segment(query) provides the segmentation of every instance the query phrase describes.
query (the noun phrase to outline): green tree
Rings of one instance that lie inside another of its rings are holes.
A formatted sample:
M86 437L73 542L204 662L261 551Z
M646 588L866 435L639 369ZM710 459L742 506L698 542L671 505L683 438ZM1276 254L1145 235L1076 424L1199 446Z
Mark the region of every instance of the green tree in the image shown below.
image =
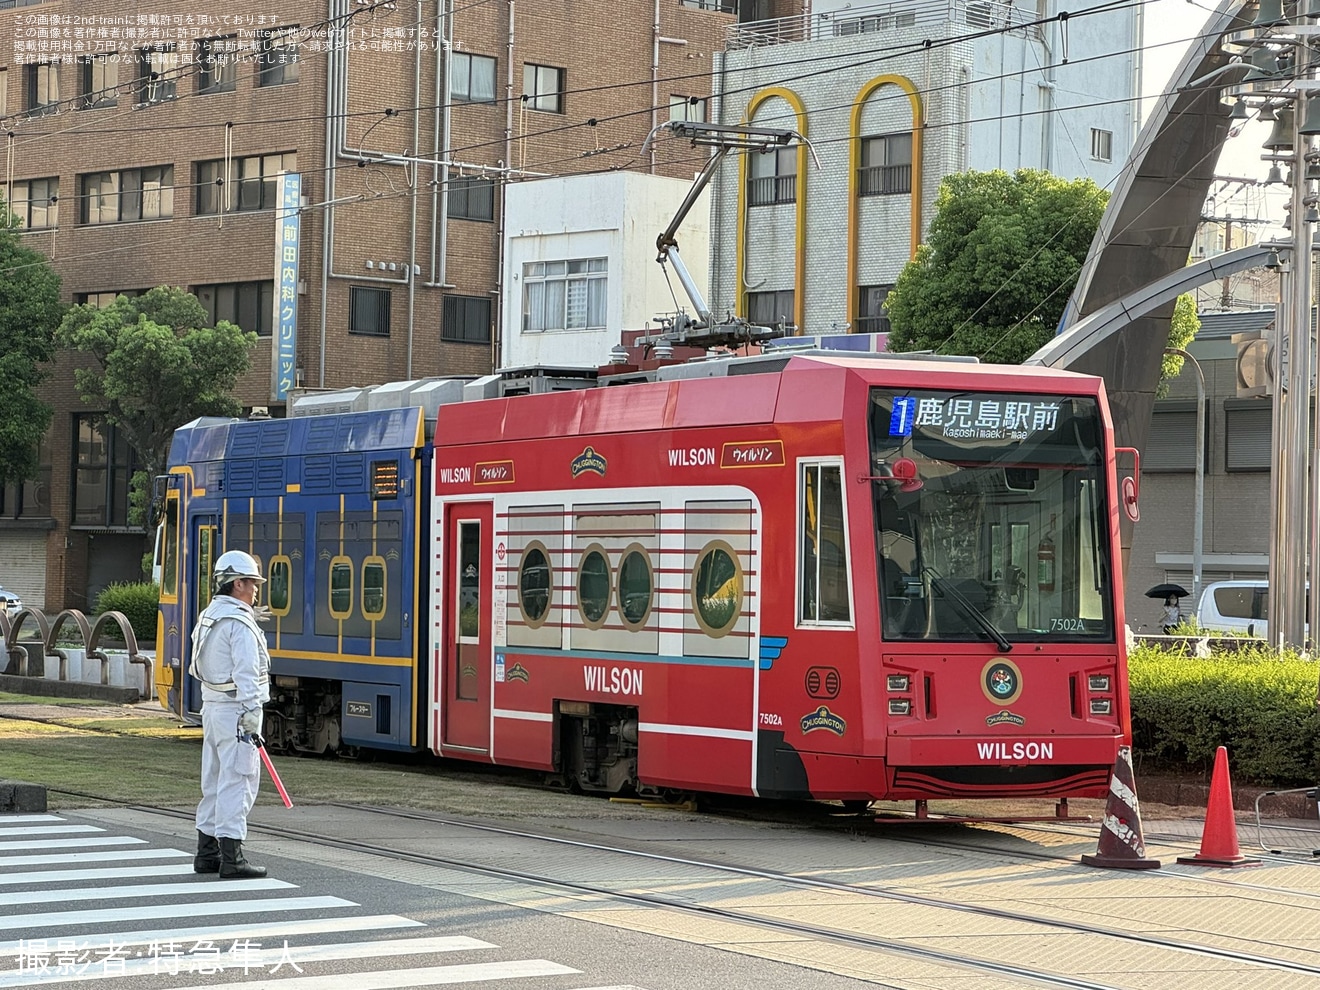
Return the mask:
M904 269L885 303L891 326L889 348L899 351L932 350L945 354L975 355L989 362L1020 363L1052 338L1101 218L1109 194L1087 179L1069 181L1040 170L1022 169L1011 175L1003 171L955 173L943 179L926 243Z
M35 389L49 372L43 367L53 355L54 335L64 309L60 301L60 280L44 256L24 245L16 232L20 221L11 214L6 203L0 200L0 485L36 478L39 444L50 423L53 412L50 406L40 401Z
M105 410L106 421L116 426L137 453L144 469L134 480L133 518L140 523L145 480L164 471L173 430L199 416L235 416L242 407L230 394L242 374L250 368L250 353L257 336L223 320L210 329L205 309L192 294L178 287L160 286L132 299L122 295L104 309L86 303L69 310L55 335L59 346L90 355L93 366L75 371L75 381L83 400Z

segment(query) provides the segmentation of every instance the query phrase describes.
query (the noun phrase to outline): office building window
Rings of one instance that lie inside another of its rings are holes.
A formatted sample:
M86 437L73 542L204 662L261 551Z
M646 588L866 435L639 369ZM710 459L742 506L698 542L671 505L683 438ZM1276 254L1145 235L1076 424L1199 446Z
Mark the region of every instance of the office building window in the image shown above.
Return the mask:
M858 191L860 196L868 196L910 193L912 188L912 135L911 132L862 138L861 157Z
M1091 128L1091 157L1095 160L1106 162L1112 161L1112 132L1107 130Z
M526 109L557 113L564 113L565 69L528 63L524 67L523 100Z
M173 212L173 165L112 172L91 173L80 177L80 222L84 224L98 224L170 218Z
M272 332L273 308L273 280L203 285L196 286L192 291L206 310L210 327L223 320L235 324L245 331L253 332L261 336L270 336Z
M455 101L477 103L491 103L495 101L496 85L496 59L488 56L466 53L456 52L451 56L450 69L450 95Z
M100 414L76 414L75 418L76 460L74 480L74 526L127 526L128 498L131 476L138 466L137 459L124 436L114 427L104 422Z
M891 330L889 320L884 308L884 303L893 287L892 285L859 286L859 299L856 332L863 333L887 333Z
M258 65L256 83L257 87L267 87L296 82L298 78L298 65L299 51L298 47L299 29L297 26L258 31Z
M8 113L8 68L0 68L0 116Z
M1269 471L1271 464L1272 426L1272 405L1266 402L1251 402L1248 406L1225 406L1225 468L1226 472Z
M524 263L523 326L524 332L589 329L604 329L606 324L607 286L607 260L602 258L580 260Z
M797 148L780 148L763 152L749 152L748 206L756 206L790 203L796 202L796 191L798 152Z
M297 172L297 154L292 152L233 159L226 175L223 159L197 163L197 214L215 214L224 211L252 211L276 208L276 179L281 171Z
M24 67L27 95L27 109L29 116L38 116L57 112L59 99L58 65L53 63L28 64Z
M492 301L489 297L446 295L443 302L441 336L442 340L468 343L489 344L491 340L492 314Z
M738 13L738 0L681 0L681 5L685 7L727 13Z
M91 109L117 106L118 99L118 57L109 55L96 55L79 60L80 80L80 99L78 105L78 109Z
M350 292L350 333L377 336L389 336L390 326L391 290L359 287L351 287Z
M198 50L198 90L202 93L234 92L236 83L238 56L239 51L237 36L231 35L222 37L201 39L197 42Z
M762 326L794 325L795 290L779 290L775 291L749 292L747 296L748 318L751 323Z
M141 295L143 290L132 289L130 290L121 290L97 292L79 293L75 294L74 299L76 304L90 304L100 308L105 308L112 303L121 295L131 298Z
M53 178L22 180L14 182L8 205L12 213L18 216L24 228L33 229L58 226L58 199L59 179Z
M448 185L450 214L452 218L485 221L492 221L494 216L494 182L488 179L467 177L469 178L451 178Z
M166 47L142 49L139 54L138 95L138 105L148 105L176 99L179 70L179 55L173 46Z
M707 100L703 98L678 95L670 95L670 121L706 122Z
M48 440L43 437L38 446L37 457L37 470L35 478L7 485L0 485L0 516L7 518L50 518L51 455Z

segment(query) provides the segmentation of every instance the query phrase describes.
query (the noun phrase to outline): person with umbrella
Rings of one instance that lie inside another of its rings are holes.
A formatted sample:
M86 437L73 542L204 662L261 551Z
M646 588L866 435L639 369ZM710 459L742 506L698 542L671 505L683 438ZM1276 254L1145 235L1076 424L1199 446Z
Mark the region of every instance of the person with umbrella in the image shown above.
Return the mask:
M1155 586L1146 592L1146 597L1164 599L1161 623L1165 635L1173 635L1175 629L1182 621L1180 606L1180 599L1188 594L1184 588L1176 584L1167 583Z

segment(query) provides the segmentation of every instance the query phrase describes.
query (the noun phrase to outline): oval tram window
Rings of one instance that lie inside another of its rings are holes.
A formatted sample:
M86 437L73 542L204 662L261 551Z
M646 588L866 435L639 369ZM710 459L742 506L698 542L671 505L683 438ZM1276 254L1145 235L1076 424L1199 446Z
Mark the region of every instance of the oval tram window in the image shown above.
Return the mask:
M592 545L583 553L579 567L577 586L578 607L587 628L597 629L602 627L610 605L611 591L611 577L609 564L603 548L598 545Z
M732 628L741 612L743 593L743 577L736 553L731 546L723 541L712 541L699 553L694 569L692 589L695 616L701 628L709 635L722 636Z
M653 597L653 577L651 561L645 549L639 544L634 544L625 551L619 567L618 584L618 597L621 616L626 627L633 631L641 629L645 624L651 612Z
M544 546L534 540L524 549L519 569L519 606L525 621L530 628L537 628L544 624L548 614L552 585L548 554Z

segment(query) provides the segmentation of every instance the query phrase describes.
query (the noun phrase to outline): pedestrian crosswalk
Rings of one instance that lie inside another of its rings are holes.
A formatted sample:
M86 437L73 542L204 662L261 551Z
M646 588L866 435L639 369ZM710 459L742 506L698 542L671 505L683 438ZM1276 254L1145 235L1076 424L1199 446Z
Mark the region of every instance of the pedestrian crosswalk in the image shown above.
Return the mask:
M540 979L532 985L569 990L639 990L643 988L584 984L581 970L547 959L506 959L499 945L462 934L438 935L423 922L400 915L367 913L353 900L301 891L297 884L274 878L226 882L192 873L191 850L155 847L142 838L111 834L96 825L73 824L56 814L0 816L0 988L79 984L91 987L107 979L137 978L152 990L188 990L200 975L229 990L382 990Z

